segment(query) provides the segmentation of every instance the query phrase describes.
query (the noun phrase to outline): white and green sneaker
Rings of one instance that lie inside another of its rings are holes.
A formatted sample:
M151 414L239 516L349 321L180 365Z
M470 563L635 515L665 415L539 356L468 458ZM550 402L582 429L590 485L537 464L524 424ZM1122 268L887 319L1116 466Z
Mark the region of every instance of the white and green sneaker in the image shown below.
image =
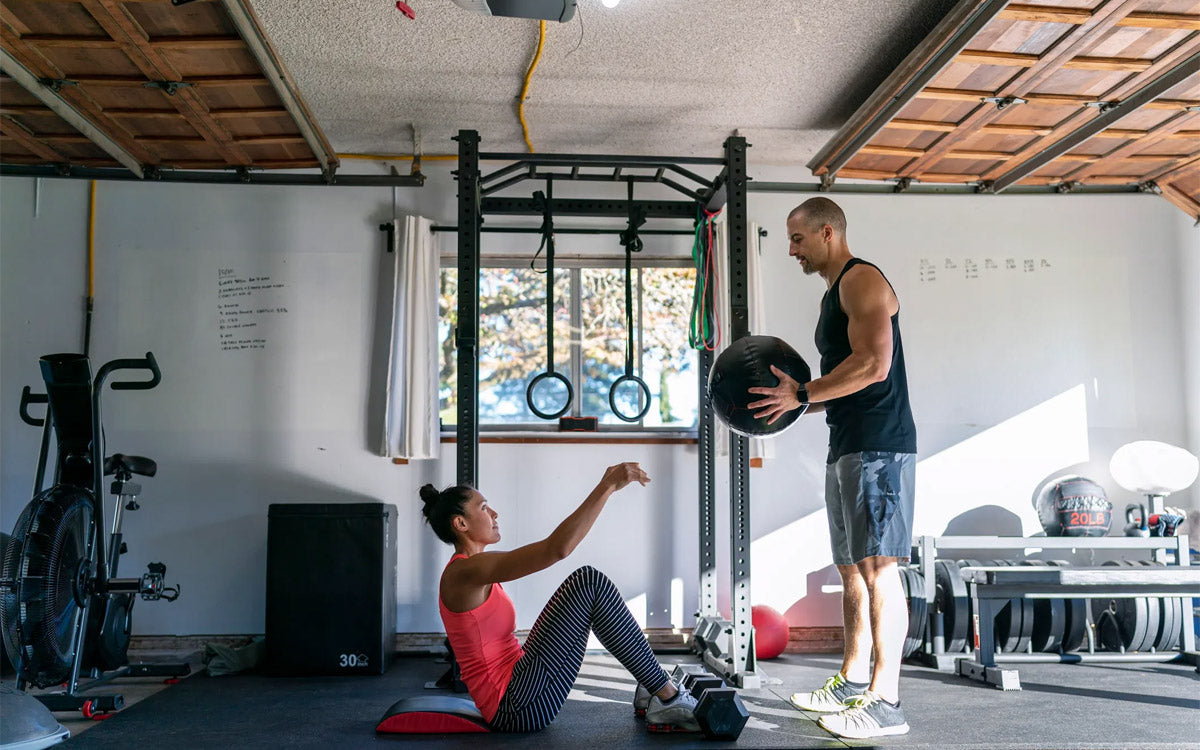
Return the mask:
M838 736L851 739L864 739L907 734L909 728L899 704L891 704L869 691L861 695L850 697L847 701L847 708L839 713L823 716L817 721L821 727Z
M860 688L850 685L842 674L839 672L826 680L822 688L808 693L795 693L790 697L790 701L797 709L816 712L840 712L846 709L846 701L853 697L861 695L866 691L865 687Z

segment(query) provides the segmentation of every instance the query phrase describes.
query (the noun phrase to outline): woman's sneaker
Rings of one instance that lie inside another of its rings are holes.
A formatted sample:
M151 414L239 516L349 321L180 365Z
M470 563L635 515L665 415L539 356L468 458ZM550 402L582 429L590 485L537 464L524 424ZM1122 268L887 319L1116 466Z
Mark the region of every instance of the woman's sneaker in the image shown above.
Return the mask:
M862 695L851 697L847 702L847 708L839 713L823 716L818 721L820 726L830 732L843 738L864 739L907 734L909 728L899 704L888 703L874 693L867 692Z
M678 694L666 703L656 696L651 696L645 714L648 730L652 732L700 732L700 727L695 717L697 701L685 687L677 686Z
M636 688L633 704L635 715L641 717L645 717L652 695L644 686L639 683Z
M852 697L859 696L866 692L866 686L852 686L840 672L839 672L826 680L822 688L808 693L796 693L791 696L790 701L795 707L804 710L816 712L840 712L846 709L846 701Z

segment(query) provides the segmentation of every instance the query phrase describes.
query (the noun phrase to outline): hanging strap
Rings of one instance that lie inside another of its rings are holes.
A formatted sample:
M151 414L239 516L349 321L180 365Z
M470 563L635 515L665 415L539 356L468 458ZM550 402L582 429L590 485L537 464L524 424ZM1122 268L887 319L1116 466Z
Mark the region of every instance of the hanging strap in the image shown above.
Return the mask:
M635 207L633 199L633 181L629 180L628 185L629 222L627 227L620 235L620 241L625 249L625 297L627 340L625 363L625 376L632 376L634 372L633 363L633 351L634 347L633 330L632 258L632 254L643 250L643 244L637 231L646 220L644 208Z
M541 243L530 265L535 271L534 262L544 249L546 253L546 263L544 272L546 276L546 328L547 332L546 349L547 370L532 379L526 388L526 402L532 412L542 419L555 419L566 413L570 408L574 395L571 383L563 374L555 372L554 355L554 275L555 243L552 212L552 179L548 179L546 194L538 191L533 194L534 203L543 210L543 221L541 229ZM565 402L560 409L552 412L543 412L536 405L533 398L534 389L541 381L550 379L562 382L566 390Z
M642 379L634 374L633 301L632 278L632 253L642 251L643 244L638 235L638 229L646 220L644 208L635 206L633 199L633 180L628 183L629 222L626 230L620 234L620 242L625 248L625 297L627 340L624 375L620 377L610 386L609 395L610 408L619 419L626 422L639 422L651 407L652 395L648 386ZM621 412L617 406L616 395L618 387L626 381L631 381L639 388L643 406L636 414L628 415Z
M554 276L555 242L551 205L553 181L548 179L546 196L539 191L534 194L535 202L541 201L543 209L543 221L541 229L541 242L537 253L533 259L545 249L546 253L546 263L545 267L546 281L547 372L554 373Z

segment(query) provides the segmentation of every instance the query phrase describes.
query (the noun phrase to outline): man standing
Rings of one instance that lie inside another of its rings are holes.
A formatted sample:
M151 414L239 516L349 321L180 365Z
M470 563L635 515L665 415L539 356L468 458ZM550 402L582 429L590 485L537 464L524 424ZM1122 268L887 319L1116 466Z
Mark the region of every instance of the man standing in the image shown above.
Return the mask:
M813 692L793 694L790 701L800 709L826 713L818 723L833 734L855 739L904 734L909 728L900 705L898 682L908 617L897 561L909 559L913 524L916 433L910 408L899 326L899 303L893 288L876 266L851 255L846 240L846 218L841 208L829 198L815 197L796 207L788 216L789 255L798 260L805 274L819 274L827 284L816 332L816 344L821 357L821 377L801 385L774 367L780 385L749 390L765 397L749 405L771 421L791 410L807 405L807 411L825 411L830 433L825 495L834 561L842 579L845 646L841 670Z

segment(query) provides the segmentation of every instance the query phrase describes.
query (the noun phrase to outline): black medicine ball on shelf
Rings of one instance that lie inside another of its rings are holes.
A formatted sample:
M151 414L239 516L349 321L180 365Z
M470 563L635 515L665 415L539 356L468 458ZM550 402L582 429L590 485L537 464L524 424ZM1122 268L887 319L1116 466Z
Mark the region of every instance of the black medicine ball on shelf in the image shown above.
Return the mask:
M1106 536L1110 530L1112 506L1103 488L1092 480L1079 476L1072 475L1058 478L1047 483L1035 496L1034 503L1040 521L1047 536Z
M771 437L780 433L796 421L803 412L798 409L788 412L769 425L766 418L755 418L747 404L763 399L761 395L748 393L750 387L772 387L778 385L780 379L770 370L771 366L777 367L802 385L811 379L810 368L801 356L783 340L772 336L748 335L736 340L720 354L709 373L707 395L717 417L733 431L748 437Z

